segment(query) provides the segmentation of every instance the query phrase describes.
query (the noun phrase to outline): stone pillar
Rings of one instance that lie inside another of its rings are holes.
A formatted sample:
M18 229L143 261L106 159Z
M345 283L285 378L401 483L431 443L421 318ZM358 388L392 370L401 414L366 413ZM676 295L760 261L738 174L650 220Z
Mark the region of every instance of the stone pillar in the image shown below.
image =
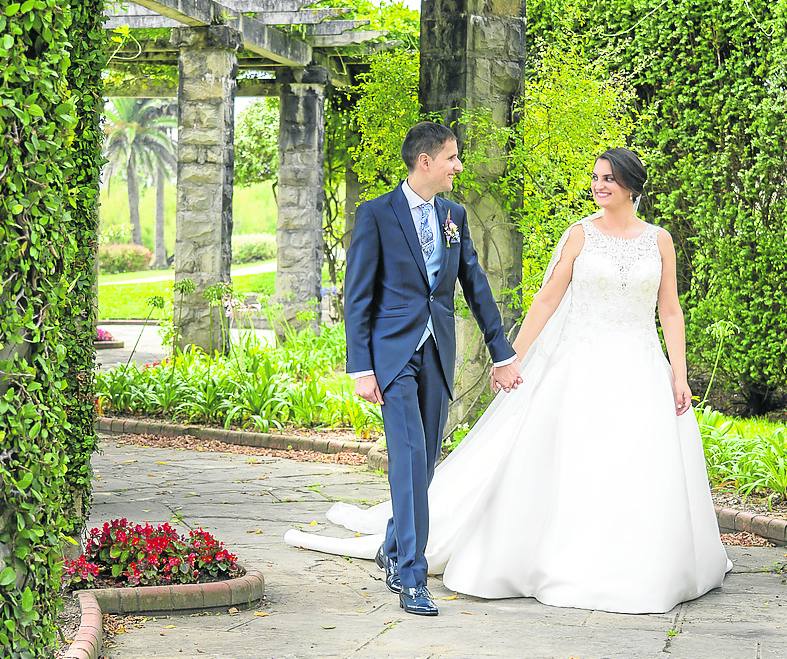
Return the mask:
M452 108L483 107L491 109L494 120L502 126L511 122L512 102L522 87L525 53L525 0L423 0L421 19L421 63L419 96L423 112L440 112L450 123L462 113ZM522 280L522 240L503 204L488 191L480 195L467 195L459 200L467 206L472 237L501 309L506 330L511 330L521 311L510 307L511 300L502 298L501 291L516 288ZM463 318L457 317L457 365L454 402L447 429L473 416L488 387L489 357L474 319L470 314ZM483 171L474 172L482 180L495 181L503 172L505 159L493 157ZM458 138L462 149L463 135L460 128Z
M324 142L324 112L325 86L328 80L327 70L319 67L310 67L303 70L282 69L276 77L280 87L280 111L277 242L277 268L275 298L283 307L285 317L289 322L301 325L298 314L302 312L314 313L313 325L319 321L323 240L322 229L324 201L323 176Z
M181 345L196 344L208 350L212 347L222 349L220 328L222 310L220 306L211 307L203 295L206 289L220 282L230 282L234 150L234 101L236 85L237 51L242 43L239 32L227 26L214 26L173 28L170 42L179 49L177 200L176 220L175 280L191 279L197 287L191 295L175 297L175 318L181 317Z

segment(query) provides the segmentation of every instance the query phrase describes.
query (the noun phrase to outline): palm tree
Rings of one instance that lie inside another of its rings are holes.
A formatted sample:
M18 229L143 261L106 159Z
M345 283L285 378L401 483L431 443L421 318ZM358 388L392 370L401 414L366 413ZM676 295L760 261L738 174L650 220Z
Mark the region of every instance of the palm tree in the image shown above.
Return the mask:
M145 180L155 179L157 187L156 222L156 238L154 267L166 267L166 252L164 247L163 216L164 212L163 189L167 174L175 170L175 148L172 133L177 124L175 116L176 103L154 99L116 98L107 107L108 121L105 125L105 155L109 162L109 179L116 170L124 169L126 175L132 239L135 244L141 244L141 228L139 214L139 177L141 173Z

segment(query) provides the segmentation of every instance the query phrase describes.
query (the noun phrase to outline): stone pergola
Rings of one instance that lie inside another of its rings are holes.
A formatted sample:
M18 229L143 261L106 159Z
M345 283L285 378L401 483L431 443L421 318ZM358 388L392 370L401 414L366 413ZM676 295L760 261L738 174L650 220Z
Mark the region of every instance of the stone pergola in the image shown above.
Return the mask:
M218 336L210 336L210 310L202 295L207 286L229 280L233 167L233 96L279 96L280 108L276 300L282 303L290 320L301 310L318 311L322 265L323 159L323 106L327 87L352 84L352 71L341 49L379 37L381 33L364 30L363 22L344 20L344 9L307 9L307 0L142 0L107 11L107 28L128 25L131 29L172 27L169 38L149 38L124 54L142 63L178 65L179 87L151 84L147 90L109 90L115 96L179 96L179 130L176 253L176 279L191 278L198 288L183 304L183 343L218 345ZM510 123L513 99L521 90L524 66L525 0L423 0L421 10L421 64L419 99L423 113L440 113L449 121L456 118L458 108L490 107L496 123ZM521 240L501 201L488 194L467 200L474 242L495 293L516 288L521 280ZM486 381L487 354L473 320L458 319L457 394L452 413L454 421L462 420L474 408ZM347 173L347 210L353 213L359 185L350 167ZM500 176L506 160L502 157L490 162L479 178L492 182ZM511 328L519 312L503 310L506 327Z
M178 98L177 196L175 266L176 280L191 279L197 286L193 294L177 301L182 307L182 342L206 347L220 344L217 317L222 309L210 307L203 294L210 285L230 281L234 153L234 96L279 96L280 104L276 300L282 304L289 320L301 311L319 312L322 260L324 98L327 85L345 85L351 82L345 67L338 63L342 48L377 38L383 33L361 29L367 22L340 19L347 9L304 9L306 0L140 0L135 3L116 4L106 9L106 29L128 26L132 35L151 28L171 28L169 38L139 38L118 53L139 63L178 66L178 86L153 85L145 89L108 89L109 95L146 97L165 96ZM239 72L250 74L239 80Z

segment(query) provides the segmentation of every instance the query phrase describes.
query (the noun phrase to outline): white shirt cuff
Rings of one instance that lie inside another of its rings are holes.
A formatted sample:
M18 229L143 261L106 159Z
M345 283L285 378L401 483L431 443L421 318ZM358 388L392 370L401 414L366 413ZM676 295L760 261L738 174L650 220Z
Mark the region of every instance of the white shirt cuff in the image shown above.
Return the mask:
M517 359L516 355L512 356L512 357L502 361L498 362L494 362L494 367L500 367L505 366L512 363Z
M370 375L374 375L374 371L372 370L368 370L366 371L347 373L348 377L349 376L353 379L357 379L361 377Z

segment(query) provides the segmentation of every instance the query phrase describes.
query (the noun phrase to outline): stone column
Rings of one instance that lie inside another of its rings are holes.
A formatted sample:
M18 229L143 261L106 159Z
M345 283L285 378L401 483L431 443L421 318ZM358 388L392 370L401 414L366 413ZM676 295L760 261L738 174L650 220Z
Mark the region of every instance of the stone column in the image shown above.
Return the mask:
M176 219L175 280L191 279L197 288L190 296L175 295L175 318L181 317L181 345L196 344L208 350L212 347L223 349L220 327L222 310L220 306L211 307L204 296L206 289L220 282L230 282L234 150L234 101L236 85L237 51L241 44L240 34L229 26L215 25L202 27L172 29L171 43L179 49L177 201Z
M524 68L525 0L423 0L421 19L421 61L419 98L424 112L439 112L450 122L462 113L452 108L483 107L491 109L494 120L501 125L510 124L513 99L521 90ZM518 287L522 274L522 238L504 207L490 192L479 195L468 195L458 200L467 206L472 237L500 307L506 329L511 330L520 313L520 309L511 309L511 299L503 299L501 291ZM454 401L447 430L454 424L473 417L488 388L489 357L474 319L469 315L457 319L457 365ZM493 157L483 171L473 172L483 180L494 181L504 172L504 158ZM463 135L460 129L458 137L462 149Z
M310 67L303 70L284 69L277 76L280 92L279 174L278 178L277 267L275 298L283 307L285 318L296 325L304 324L298 314L302 312L314 313L313 325L319 321L323 240L322 229L324 201L323 179L325 86L328 80L327 70L319 67Z

